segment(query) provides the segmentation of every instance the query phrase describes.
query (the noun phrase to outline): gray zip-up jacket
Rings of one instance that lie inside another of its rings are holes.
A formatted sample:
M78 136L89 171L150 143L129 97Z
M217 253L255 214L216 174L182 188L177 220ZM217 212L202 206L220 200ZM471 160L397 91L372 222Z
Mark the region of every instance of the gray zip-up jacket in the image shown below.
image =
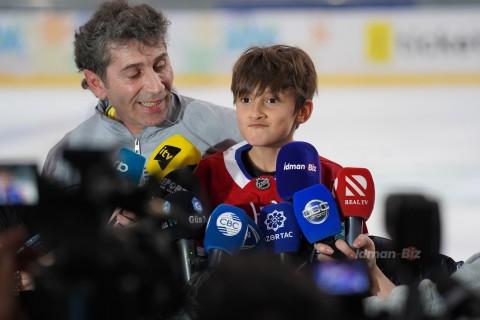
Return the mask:
M123 147L133 150L142 155L148 160L153 152L161 143L172 135L179 134L183 136L198 148L202 154L219 144L227 140L233 140L232 144L243 140L238 129L235 110L231 108L219 106L212 103L183 96L174 91L173 97L166 120L158 126L147 127L141 134L135 136L121 123L106 116L105 111L108 105L108 101L99 101L94 114L74 129L66 134L49 152L45 161L42 172L42 176L59 183L66 187L72 186L78 183L80 179L79 175L63 157L63 151L67 149L82 150L103 150L113 152Z

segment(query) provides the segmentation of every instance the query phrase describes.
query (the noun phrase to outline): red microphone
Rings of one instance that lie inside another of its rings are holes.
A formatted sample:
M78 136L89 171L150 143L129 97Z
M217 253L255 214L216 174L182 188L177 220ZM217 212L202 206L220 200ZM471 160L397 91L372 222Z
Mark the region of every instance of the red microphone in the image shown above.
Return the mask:
M363 233L363 223L368 220L373 210L375 199L375 189L373 179L369 170L365 168L359 168L345 167L339 171L334 183L334 193L342 217L345 223L345 238L348 244L353 248L353 242L359 235Z

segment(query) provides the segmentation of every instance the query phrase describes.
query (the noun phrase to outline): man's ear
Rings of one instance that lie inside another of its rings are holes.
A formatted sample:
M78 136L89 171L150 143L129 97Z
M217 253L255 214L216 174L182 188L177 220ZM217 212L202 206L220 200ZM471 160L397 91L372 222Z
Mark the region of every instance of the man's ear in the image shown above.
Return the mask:
M106 87L104 83L98 75L92 71L87 69L86 68L83 72L86 81L90 89L95 95L98 99L103 99L107 98Z
M296 117L296 123L298 124L302 124L306 122L311 117L313 109L313 104L312 100L306 100L304 104L300 109Z

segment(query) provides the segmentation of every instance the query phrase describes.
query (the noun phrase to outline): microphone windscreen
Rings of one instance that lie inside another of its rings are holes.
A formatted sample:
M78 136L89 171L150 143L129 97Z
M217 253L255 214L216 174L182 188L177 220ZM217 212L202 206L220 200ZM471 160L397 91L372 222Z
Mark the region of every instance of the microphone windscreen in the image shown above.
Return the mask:
M251 218L247 216L248 218L248 226L245 240L241 250L253 250L256 252L266 252L266 245L265 241L264 236L258 225Z
M419 194L405 194L399 193L387 195L386 204L386 212L385 223L387 231L404 258L408 260L415 260L432 261L437 258L440 250L441 240L441 225L439 207L437 202L429 199L423 195Z
M277 158L276 167L276 182L278 195L285 201L291 201L294 193L298 191L320 183L321 182L320 163L319 155L314 146L306 142L296 141L285 144L280 150Z
M343 217L361 217L364 221L368 220L372 213L375 201L375 188L372 176L369 170L365 168L359 168L345 167L340 170L334 182L334 194L340 208L340 212Z
M318 184L297 192L293 195L293 201L294 211L299 225L304 235L311 244L341 232L341 224L339 212L332 194L328 190L323 184Z
M201 184L199 180L192 171L187 168L183 168L181 169L177 169L170 172L159 182L155 177L150 177L145 186L145 188L152 197L157 198L163 198L170 194L180 191L189 191L196 195L199 199L201 196Z
M248 226L248 216L244 210L234 206L225 204L221 204L215 208L208 220L205 233L204 244L207 254L213 249L218 249L227 253L232 256L238 253L241 249L244 243Z
M199 162L201 158L201 152L189 141L184 137L180 135L173 135L160 144L153 152L151 156L147 162L146 169L151 175L156 177L159 182L170 172L176 169L188 168L193 170Z
M302 234L301 230L294 212L293 206L290 203L284 202L266 206L261 209L258 221L260 229L263 233L266 241L267 252L275 254L286 253L296 253L300 249Z
M117 173L125 177L136 185L139 184L143 173L146 160L142 155L138 154L131 150L126 148L121 148L118 152L116 159L114 163L114 168Z
M162 224L163 229L167 229L172 240L187 239L201 239L204 235L204 231L206 223L206 219L202 203L192 192L186 191L179 191L168 195L167 195L163 204L163 214L172 217Z

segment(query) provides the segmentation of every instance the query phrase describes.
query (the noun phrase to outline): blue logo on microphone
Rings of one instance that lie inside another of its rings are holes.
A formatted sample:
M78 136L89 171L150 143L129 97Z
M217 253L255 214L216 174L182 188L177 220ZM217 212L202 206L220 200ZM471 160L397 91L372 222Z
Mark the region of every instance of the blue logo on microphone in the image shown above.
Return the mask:
M311 223L316 224L320 224L324 222L328 218L329 214L329 203L319 200L311 200L306 204L302 213L305 219Z
M194 211L200 214L204 213L203 212L203 207L201 203L197 198L193 197L192 200L192 204Z
M219 231L223 234L227 236L234 236L240 232L242 228L242 223L239 217L233 213L231 212L225 212L220 215L217 219L216 224Z
M265 222L266 227L267 225L267 230L271 230L276 231L280 228L284 228L284 223L287 219L284 214L283 211L279 211L275 210L269 214L268 213Z

